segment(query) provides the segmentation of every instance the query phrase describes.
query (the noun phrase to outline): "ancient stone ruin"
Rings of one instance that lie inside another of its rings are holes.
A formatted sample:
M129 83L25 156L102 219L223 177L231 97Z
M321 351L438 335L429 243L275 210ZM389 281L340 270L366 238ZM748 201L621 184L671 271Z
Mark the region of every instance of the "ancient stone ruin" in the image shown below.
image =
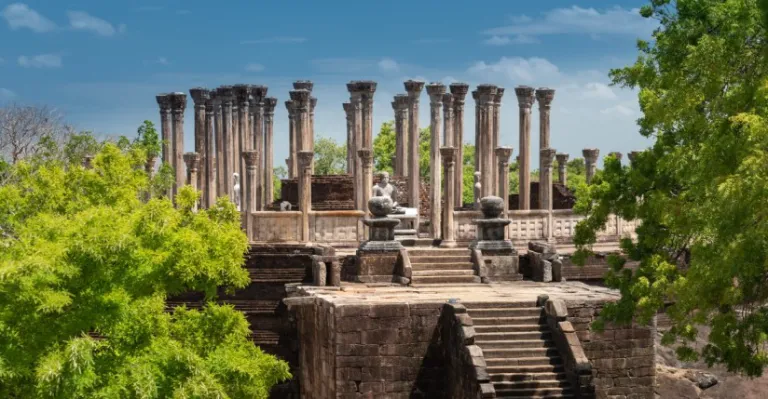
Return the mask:
M557 153L550 143L550 112L556 92L551 88L514 87L519 113L519 194L510 195L509 177L512 148L500 145L503 87L482 83L473 90L465 83L441 84L409 80L392 102L396 142L393 177L373 170L373 99L378 85L372 81L350 81L346 86L351 98L339 110L346 118L347 173L335 176L314 175L314 115L317 102L311 81L296 81L284 101L289 120L288 176L276 197L272 181L275 97L267 97L267 86L239 84L212 89L194 88L189 91L194 105L194 152L183 154L185 93L158 94L163 145L162 161L175 169L175 183L167 195L172 198L182 184L190 184L202 193L197 210L207 210L222 196L237 204L251 247L245 262L252 281L248 288L220 298L245 313L252 326L254 343L289 362L294 378L273 391L274 398L538 398L652 398L655 380L653 325L608 325L604 331L593 331L590 326L606 303L617 300L619 293L599 286L606 269L605 254L618 251L620 238L634 238L636 221L611 216L597 240L596 254L583 269L572 264L574 227L583 217L572 212L573 194L566 189L568 154ZM421 95L428 95L431 135L429 184L419 178L419 116ZM464 142L476 144L474 202L462 203ZM537 102L539 111L539 182L530 182L531 112ZM465 98L470 92L475 103L475 134L464 132ZM587 183L595 178L599 149L584 149ZM202 295L192 292L169 300L169 306L202 304ZM147 170L153 171L155 160L148 160Z

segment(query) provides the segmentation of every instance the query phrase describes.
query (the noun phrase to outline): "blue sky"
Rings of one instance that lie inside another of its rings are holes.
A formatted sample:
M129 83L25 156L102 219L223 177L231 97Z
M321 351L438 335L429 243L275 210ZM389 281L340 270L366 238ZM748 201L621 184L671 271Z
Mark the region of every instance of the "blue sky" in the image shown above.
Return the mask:
M159 117L154 95L160 92L185 91L192 87L242 83L264 84L279 101L275 127L275 158L278 165L287 155L287 117L283 105L293 80L313 79L317 101L315 133L344 141L345 121L341 103L349 99L344 82L369 78L380 83L375 95L374 124L393 119L392 96L403 91L402 82L412 77L429 81L480 83L492 83L508 88L502 108L502 144L518 147L518 110L512 88L517 85L546 86L557 89L552 108L552 147L579 157L583 147L599 147L601 152L638 150L649 143L637 133L635 121L640 115L635 92L608 86L608 69L629 64L637 57L634 45L638 37L649 38L655 24L636 15L643 1L563 1L529 2L488 0L478 3L451 1L352 1L308 2L160 0L150 1L50 1L0 2L0 101L56 106L75 127L104 134L132 135L144 118L158 122ZM185 147L191 151L193 126L191 100L187 111ZM464 137L471 137L475 125L470 98ZM538 139L538 118L534 117L531 152L537 159ZM424 92L420 125L428 126L428 98Z

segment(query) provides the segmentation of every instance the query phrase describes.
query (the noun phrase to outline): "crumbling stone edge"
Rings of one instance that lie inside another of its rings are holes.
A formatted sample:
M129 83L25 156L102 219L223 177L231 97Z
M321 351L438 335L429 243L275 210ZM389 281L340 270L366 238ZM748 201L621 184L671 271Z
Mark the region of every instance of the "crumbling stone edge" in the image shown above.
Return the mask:
M477 398L496 398L495 390L486 369L486 363L481 348L475 344L475 332L472 320L463 304L447 303L443 305L438 326L441 335L440 340L444 352L443 357L446 361L445 368L446 372L445 379L448 397Z
M568 310L565 301L557 299L547 299L544 305L544 309L547 323L552 333L553 340L564 361L564 366L567 377L575 391L578 398L593 398L595 394L595 387L593 379L592 365L585 353L581 343L571 322L567 320Z
M412 275L412 268L407 249L403 248L399 250L399 251L396 263L394 278L395 282L399 283L403 285L408 285L411 283Z
M488 276L488 272L483 255L481 250L474 247L471 251L471 257L473 265L476 275L480 277L482 283L490 283L490 280Z

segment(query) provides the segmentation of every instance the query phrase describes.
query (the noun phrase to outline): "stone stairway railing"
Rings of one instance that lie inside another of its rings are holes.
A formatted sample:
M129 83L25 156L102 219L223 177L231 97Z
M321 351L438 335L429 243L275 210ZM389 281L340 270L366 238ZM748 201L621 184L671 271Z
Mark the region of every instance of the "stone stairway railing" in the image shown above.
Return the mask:
M443 305L438 325L442 355L444 362L445 397L454 398L496 398L495 390L486 369L486 364L481 348L474 343L475 333L472 321L465 306L460 304L447 303Z
M577 398L595 398L595 386L593 381L592 366L571 323L567 320L568 312L565 302L561 300L547 299L544 306L547 323L552 333L552 338L563 359L564 367L568 380L575 391ZM540 302L544 299L540 297Z

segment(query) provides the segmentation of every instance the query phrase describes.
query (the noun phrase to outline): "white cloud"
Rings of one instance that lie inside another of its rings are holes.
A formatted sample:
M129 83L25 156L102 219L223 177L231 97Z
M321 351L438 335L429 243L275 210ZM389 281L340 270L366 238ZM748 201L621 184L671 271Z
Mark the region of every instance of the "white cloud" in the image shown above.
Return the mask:
M395 72L399 71L400 67L398 63L394 60L390 58L383 58L378 62L378 66L381 71L388 72Z
M606 84L598 82L590 82L585 85L584 90L582 97L589 99L605 99L612 100L617 98L616 94L614 93L613 89Z
M241 44L298 44L306 42L308 40L304 37L299 37L277 36L279 37L261 38L263 39L247 40L241 41Z
M480 61L471 66L468 71L472 75L487 81L496 81L503 80L513 82L520 84L533 84L537 82L551 80L560 78L560 72L557 66L545 59L534 57L526 59L519 57L503 57L496 63L488 63Z
M70 27L76 30L81 30L90 31L103 36L113 36L116 32L116 30L112 24L102 19L81 11L67 11L70 23Z
M525 35L531 37L544 35L563 34L614 35L648 36L657 25L657 21L640 17L638 9L626 9L619 7L615 7L601 11L594 8L583 8L576 5L569 8L558 8L545 12L538 18L533 18L523 15L512 18L512 24L486 30L484 33L491 36Z
M25 4L21 3L14 3L7 6L3 11L3 16L12 30L27 28L39 33L48 32L56 29L56 24L29 7Z
M16 97L16 93L15 93L9 89L0 87L0 102L7 101L14 99Z
M40 54L42 55L30 56L25 56L23 55L18 57L18 64L23 67L28 68L58 68L62 66L62 58L60 55L52 54Z
M251 63L247 65L246 64L245 70L249 72L261 72L265 70L265 66L261 64L257 63Z
M483 43L487 45L498 46L502 46L512 44L534 44L540 42L534 37L522 34L511 36L504 36L494 35L484 40Z
M634 115L638 112L624 105L619 104L600 110L600 113L607 115L630 116Z

